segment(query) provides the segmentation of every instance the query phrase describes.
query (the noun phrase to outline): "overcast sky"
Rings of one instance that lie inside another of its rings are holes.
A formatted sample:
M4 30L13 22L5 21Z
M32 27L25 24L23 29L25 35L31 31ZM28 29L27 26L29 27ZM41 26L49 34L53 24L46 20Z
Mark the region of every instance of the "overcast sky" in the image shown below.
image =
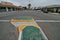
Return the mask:
M16 5L28 6L27 5L27 4L31 3L33 7L34 6L45 6L53 4L60 4L60 0L0 0L1 1L5 1L10 2ZM29 3L29 1L30 1L30 2Z

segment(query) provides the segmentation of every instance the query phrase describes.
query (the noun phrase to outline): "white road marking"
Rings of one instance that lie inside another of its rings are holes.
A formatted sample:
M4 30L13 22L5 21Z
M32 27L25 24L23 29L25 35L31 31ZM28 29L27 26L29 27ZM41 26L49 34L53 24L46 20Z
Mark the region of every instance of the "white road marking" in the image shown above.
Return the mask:
M45 34L41 28L40 27L40 31L43 36L45 39L46 40L48 40L47 36Z
M59 13L49 13L52 14L56 14L57 15L58 14L59 16Z
M60 20L34 20L37 22L60 22ZM11 20L0 20L0 22L9 22ZM16 23L17 23L17 22L16 21ZM21 22L20 21L20 23L21 23Z
M60 22L60 20L36 20L36 22Z
M18 40L21 40L22 34L22 30L19 34Z
M10 22L16 27L17 27L21 25L28 24L35 24L33 25L37 24L36 25L38 24L35 22Z
M9 22L11 20L0 20L0 22Z

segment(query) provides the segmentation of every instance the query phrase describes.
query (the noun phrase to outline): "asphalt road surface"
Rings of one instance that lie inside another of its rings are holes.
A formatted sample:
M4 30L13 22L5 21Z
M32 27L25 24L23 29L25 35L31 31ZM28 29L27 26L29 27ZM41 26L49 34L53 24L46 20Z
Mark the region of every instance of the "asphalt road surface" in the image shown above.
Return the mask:
M9 22L0 22L0 40L17 40L18 38L18 32L16 27L13 26L15 25L13 25Z
M24 10L23 11L21 10L21 11L15 11L15 12L8 13L8 15L7 14L5 16L1 16L5 14L1 14L0 20L9 20L14 18L18 18L22 16L30 16L30 17L33 17L35 20L60 20L60 14L48 14L48 13L43 13L42 11L36 11L36 10L28 10L28 11L27 10ZM50 40L60 40L59 36L60 37L60 22L37 22L39 26L41 27L45 34L45 33L48 39ZM5 25L5 24L2 24ZM0 23L1 23L1 22ZM3 22L4 23L4 22ZM10 25L11 26L11 25ZM1 27L1 26L0 27Z
M32 17L36 20L60 20L60 14L55 14L57 15L53 14L50 14L44 13L40 11L28 10L29 11L25 10L21 11L23 10L19 11L13 12L10 13L6 12L7 13L6 16L0 17L0 20L5 19L3 20L8 19L9 20L10 19L17 18L21 16L28 16ZM3 15L4 14L0 13L1 14ZM7 16L7 14L8 14L8 15ZM1 16L2 15L0 15L0 16Z
M48 38L50 40L60 40L60 22L56 23L57 22L52 23L54 22L47 23L49 22L41 22L37 24L42 28L42 29Z

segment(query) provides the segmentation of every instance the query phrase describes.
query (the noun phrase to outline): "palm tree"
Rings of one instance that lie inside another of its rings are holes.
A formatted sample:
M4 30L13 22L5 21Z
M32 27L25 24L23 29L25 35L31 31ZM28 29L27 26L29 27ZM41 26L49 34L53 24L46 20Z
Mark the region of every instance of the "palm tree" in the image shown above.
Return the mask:
M28 4L28 8L30 9L31 8L31 4Z

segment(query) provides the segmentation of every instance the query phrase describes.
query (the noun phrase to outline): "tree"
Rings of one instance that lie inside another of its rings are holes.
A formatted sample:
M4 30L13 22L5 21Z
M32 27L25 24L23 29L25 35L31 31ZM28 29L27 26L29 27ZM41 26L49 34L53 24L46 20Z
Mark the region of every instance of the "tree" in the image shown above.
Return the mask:
M30 9L31 8L31 4L28 4L28 8Z

